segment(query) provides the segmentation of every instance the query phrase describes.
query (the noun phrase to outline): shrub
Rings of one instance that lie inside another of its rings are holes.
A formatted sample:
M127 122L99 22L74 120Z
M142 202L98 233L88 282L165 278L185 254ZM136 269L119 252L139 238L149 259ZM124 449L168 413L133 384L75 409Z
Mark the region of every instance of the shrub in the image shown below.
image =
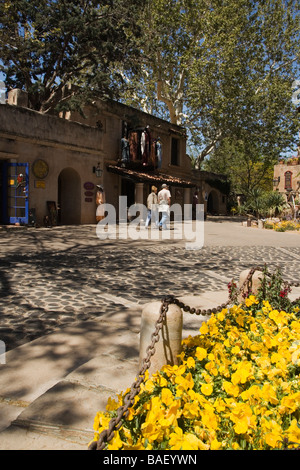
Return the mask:
M274 229L274 225L273 223L265 222L264 227L266 229Z

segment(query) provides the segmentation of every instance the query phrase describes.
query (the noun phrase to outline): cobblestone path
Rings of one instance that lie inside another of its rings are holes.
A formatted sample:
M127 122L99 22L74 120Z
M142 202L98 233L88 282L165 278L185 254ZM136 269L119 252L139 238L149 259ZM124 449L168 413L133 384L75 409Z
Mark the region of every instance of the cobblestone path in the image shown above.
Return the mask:
M166 295L172 294L178 297L191 294L198 295L207 291L225 290L229 281L233 278L238 280L241 271L257 265L262 266L266 263L270 269L280 268L286 280L299 281L299 272L300 250L296 247L288 247L256 246L252 247L206 246L196 251L187 251L182 243L155 242L132 243L123 241L101 242L95 237L95 228L91 226L64 229L55 228L46 230L26 229L1 231L0 252L0 340L5 341L7 351L73 322L91 320L109 314L113 315L121 309L134 309L147 302L160 299Z

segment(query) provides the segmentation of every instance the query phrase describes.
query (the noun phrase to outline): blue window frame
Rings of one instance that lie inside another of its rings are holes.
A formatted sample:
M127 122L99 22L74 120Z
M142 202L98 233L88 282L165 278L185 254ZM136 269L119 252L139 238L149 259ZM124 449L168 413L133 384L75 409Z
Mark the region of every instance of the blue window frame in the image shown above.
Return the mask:
M7 190L4 196L5 200L4 208L6 205L6 217L7 223L16 224L14 223L28 224L29 208L28 196L29 186L29 163L16 163L6 162L6 167L4 172L7 183Z

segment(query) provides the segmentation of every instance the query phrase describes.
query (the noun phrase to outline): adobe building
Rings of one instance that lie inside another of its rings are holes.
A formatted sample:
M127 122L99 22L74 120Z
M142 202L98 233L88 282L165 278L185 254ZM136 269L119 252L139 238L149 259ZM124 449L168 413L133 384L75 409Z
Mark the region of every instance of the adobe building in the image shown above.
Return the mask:
M1 104L0 109L0 180L1 184L0 217L0 224L25 224L36 223L43 226L46 215L50 218L50 225L63 224L87 224L95 220L95 186L98 182L94 170L100 162L103 166L103 136L100 130L81 124L66 121L60 118L41 114L23 107Z
M34 224L43 225L47 219L51 225L94 224L96 208L95 201L97 185L103 185L107 202L115 206L118 215L119 195L127 196L128 207L135 203L145 204L152 185L160 189L162 183L168 183L172 197L172 204L195 203L195 193L198 197L197 202L205 204L205 209L213 208L212 213L226 213L226 198L221 189L215 184L210 185L208 181L210 177L202 172L193 171L190 158L186 153L186 138L185 129L143 112L113 101L105 101L96 102L84 110L85 118L78 113L65 113L59 116L44 115L27 108L26 94L18 90L12 90L8 95L7 103L0 106L0 224ZM211 180L217 180L219 175L212 175Z
M199 203L204 204L205 214L214 215L227 215L227 200L229 193L229 186L226 175L224 175L206 171L193 169L192 172L192 178L196 186L195 196L198 192Z
M290 204L300 204L300 157L295 157L288 160L279 162L280 163L274 166L273 190L281 193L286 199Z

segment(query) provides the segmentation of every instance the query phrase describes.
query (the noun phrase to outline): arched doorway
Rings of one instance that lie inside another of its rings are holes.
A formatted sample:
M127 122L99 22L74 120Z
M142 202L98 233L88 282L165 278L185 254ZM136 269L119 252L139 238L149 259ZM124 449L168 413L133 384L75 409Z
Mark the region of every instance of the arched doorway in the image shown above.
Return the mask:
M219 206L218 195L216 191L214 190L212 190L209 195L208 197L207 204L207 212L210 214L218 214L219 212Z
M79 174L74 169L70 168L66 168L59 173L58 182L58 205L59 209L58 214L58 220L60 224L65 225L75 225L81 223L81 180Z

